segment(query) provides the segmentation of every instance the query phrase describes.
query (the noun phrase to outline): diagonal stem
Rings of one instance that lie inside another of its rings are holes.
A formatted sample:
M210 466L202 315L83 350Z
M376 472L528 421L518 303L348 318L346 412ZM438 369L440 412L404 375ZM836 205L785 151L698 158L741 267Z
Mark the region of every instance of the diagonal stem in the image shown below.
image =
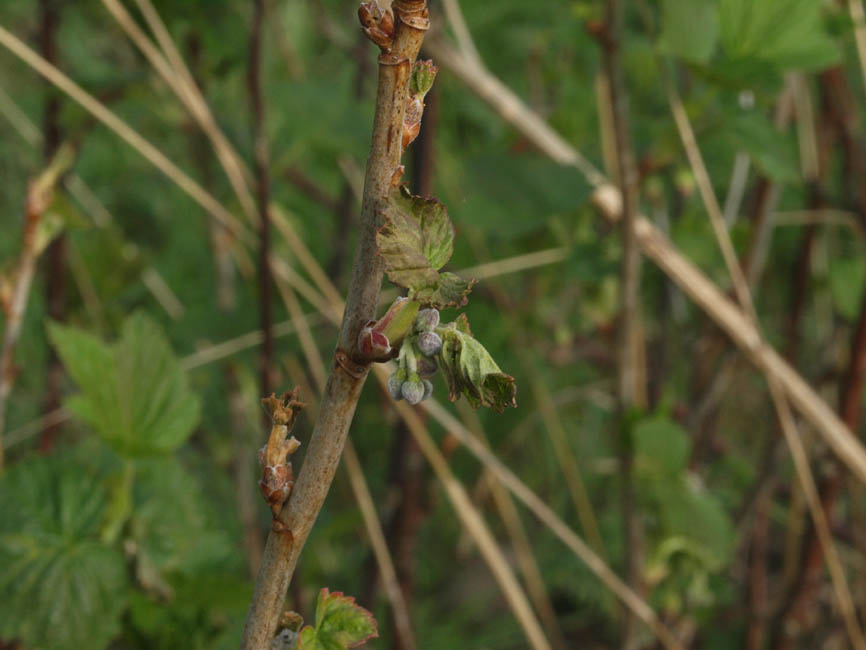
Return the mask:
M397 17L394 43L390 53L379 57L379 77L370 156L368 160L357 250L334 364L322 397L319 415L310 440L306 457L291 497L279 516L281 530L270 532L247 619L241 646L242 650L268 650L283 606L283 601L301 550L324 502L336 471L354 413L369 367L354 361L357 336L363 325L374 318L383 272L381 259L376 253L375 235L388 200L394 175L400 165L403 123L410 70L420 48L425 32L426 0L398 0L393 7Z

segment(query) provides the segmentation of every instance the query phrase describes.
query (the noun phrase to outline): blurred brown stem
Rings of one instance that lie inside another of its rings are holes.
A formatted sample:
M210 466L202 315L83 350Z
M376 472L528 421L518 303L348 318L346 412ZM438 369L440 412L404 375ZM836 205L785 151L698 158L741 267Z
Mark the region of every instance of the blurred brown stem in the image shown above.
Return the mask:
M55 321L60 321L64 317L66 298L65 266L66 250L65 234L61 234L50 246L47 252L47 265L45 281L48 317ZM59 116L61 103L59 93L49 84L45 84L45 96L43 114L43 162L47 165L56 152L61 142L61 132L59 124ZM53 65L58 65L57 33L59 25L59 0L39 0L39 45L42 56ZM63 369L55 352L51 348L49 355L45 397L43 413L51 413L60 407ZM40 438L40 450L47 453L54 447L60 428L58 424L44 428Z
M643 547L640 519L635 506L629 412L646 407L646 379L640 351L641 335L639 303L640 269L640 252L636 242L634 226L638 208L637 173L631 139L628 115L628 102L621 61L621 47L625 6L623 0L607 0L604 23L596 34L602 51L602 63L607 82L606 86L610 96L610 126L613 132L618 185L622 199L622 212L619 226L622 240L622 257L620 271L620 304L618 330L619 363L618 388L620 417L618 438L622 517L624 533L624 560L629 586L640 594L642 590ZM632 647L636 630L635 617L626 609L623 630L623 648Z
M263 396L271 394L273 359L272 298L273 281L269 261L271 219L269 214L270 186L268 171L268 151L265 127L265 109L262 94L261 74L262 62L262 25L265 14L265 0L254 0L254 8L249 45L249 58L247 72L247 82L252 113L256 202L259 216L259 252L258 267L260 324L264 337L260 355L260 391ZM262 414L267 425L267 414Z

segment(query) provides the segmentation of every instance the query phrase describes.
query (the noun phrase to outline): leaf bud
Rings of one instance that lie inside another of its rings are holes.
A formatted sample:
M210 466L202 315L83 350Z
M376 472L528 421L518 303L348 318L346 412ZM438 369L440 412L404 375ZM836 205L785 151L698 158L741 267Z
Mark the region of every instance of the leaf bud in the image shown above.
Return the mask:
M418 96L422 99L429 91L433 84L439 68L433 64L432 60L422 61L415 61L412 71L409 84L410 93Z
M426 389L422 381L416 373L412 373L407 381L404 382L401 388L402 396L409 404L416 405L424 398Z
M426 308L419 311L415 321L415 328L417 332L432 331L439 325L440 319L440 315L438 310L434 308Z
M425 331L418 335L417 342L418 349L424 356L431 357L439 353L442 347L442 340L439 335L431 331Z
M368 359L378 359L386 357L391 353L391 346L388 337L373 327L368 326L362 329L359 334L358 341L358 348L361 354Z

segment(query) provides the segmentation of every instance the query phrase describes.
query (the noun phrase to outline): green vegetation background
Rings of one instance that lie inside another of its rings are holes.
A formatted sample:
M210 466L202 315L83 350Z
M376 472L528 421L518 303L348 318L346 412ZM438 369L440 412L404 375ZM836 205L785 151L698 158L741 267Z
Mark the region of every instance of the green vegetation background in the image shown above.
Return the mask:
M19 373L7 414L8 469L0 481L0 639L20 639L26 648L236 648L251 590L234 481L239 444L228 401L231 390L240 391L244 404L240 446L250 467L265 438L258 401L256 348L183 372L176 359L259 328L256 282L237 276L237 303L230 314L220 313L208 217L185 194L65 96L59 120L63 135L80 145L74 169L111 213L111 221L97 226L86 208L61 193L68 257L64 326L49 326L46 312L47 269L41 264L16 352ZM597 513L606 555L621 574L624 566L616 440L615 375L619 239L588 205L589 187L577 172L548 161L445 69L436 81L435 193L447 206L459 232L451 270L555 247L568 249L565 261L481 281L467 310L474 332L518 383L518 408L504 413L478 412L495 452L579 532L580 525L539 409L539 400L553 399ZM656 52L674 67L718 193L724 198L736 153L745 152L753 163L744 208L732 234L742 253L749 239L751 195L762 177L782 187L778 211L804 210L808 199L794 126L776 129L772 117L787 74L799 69L817 96L816 72L840 65L862 107L863 91L848 13L812 0L651 0L629 4L624 60L635 148L642 165L643 204L653 218L668 214L672 240L709 275L726 286L723 265L691 178L661 87ZM632 432L639 511L645 531L646 597L668 619L693 621L703 648L740 648L745 626L742 513L776 433L761 377L743 368L717 409L710 442L686 425L712 369L701 364L701 344L716 339L705 318L644 263L642 301L650 376L650 409L634 415ZM263 69L273 197L343 292L354 240L333 210L306 195L287 175L299 169L335 202L347 189L343 169L363 169L369 143L375 85L375 47L359 40L352 2L281 0L270 3ZM402 501L401 481L418 479L420 524L412 552L411 616L420 648L520 648L526 644L487 570L462 531L445 496L423 463L407 466L407 436L381 390L368 381L351 432L386 529ZM601 16L601 1L464 2L465 17L486 65L580 151L602 165L596 81L601 55L585 24ZM240 210L216 159L176 99L96 0L59 2L58 48L61 69L95 95L235 212ZM250 114L245 82L251 2L236 0L155 1L185 55L199 51L195 71L221 127L247 160L252 160ZM380 637L368 647L393 647L386 599L375 583L375 566L347 479L339 473L300 563L298 609L309 618L319 587L352 594L380 620ZM861 230L832 223L819 231L824 262L813 273L798 366L809 379L836 373L859 307L866 271ZM620 635L621 613L593 576L527 513L521 513L569 647L613 647ZM11 266L17 254L27 183L43 166L41 154L6 117L0 119L0 260ZM801 227L775 227L757 299L766 334L777 346L783 341ZM39 454L39 436L17 437L14 433L43 413L51 349L57 350L66 369L64 392L73 418L62 425L59 444L49 455ZM0 87L38 129L49 88L8 51L0 49ZM485 489L480 465L458 448L449 460L505 546L508 537ZM37 2L17 0L0 4L0 25L35 44ZM157 270L183 306L182 317L172 318L141 281L147 269ZM295 384L285 361L303 358L296 337L279 337L274 356L283 389ZM844 207L849 194L841 154L832 153L825 190ZM772 503L772 536L783 538L791 499L784 494ZM332 354L336 331L320 324L313 331L325 360ZM274 253L294 266L296 262L282 238L274 235ZM305 444L312 424L305 415L294 433ZM266 532L270 511L257 501L259 529ZM791 485L788 458L773 471ZM431 422L433 435L451 450L445 432ZM119 403L123 412L107 418L104 405ZM328 38L323 21L345 38ZM275 320L289 318L275 300ZM406 176L416 174L409 152Z

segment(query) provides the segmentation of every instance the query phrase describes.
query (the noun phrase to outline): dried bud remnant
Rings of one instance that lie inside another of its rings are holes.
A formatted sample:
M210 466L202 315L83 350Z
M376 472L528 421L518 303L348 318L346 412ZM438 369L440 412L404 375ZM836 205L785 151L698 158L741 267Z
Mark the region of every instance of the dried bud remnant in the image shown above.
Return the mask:
M376 0L372 0L360 4L358 14L362 29L369 39L375 43L385 53L390 52L394 39L394 14L390 7L383 13L380 9Z
M262 400L263 405L271 415L273 423L267 444L261 448L258 454L259 463L262 469L262 475L259 484L260 490L276 518L290 494L293 483L293 472L289 456L300 447L300 442L293 437L287 437L298 415L305 405L298 400L299 388L287 391L278 399L274 394Z

